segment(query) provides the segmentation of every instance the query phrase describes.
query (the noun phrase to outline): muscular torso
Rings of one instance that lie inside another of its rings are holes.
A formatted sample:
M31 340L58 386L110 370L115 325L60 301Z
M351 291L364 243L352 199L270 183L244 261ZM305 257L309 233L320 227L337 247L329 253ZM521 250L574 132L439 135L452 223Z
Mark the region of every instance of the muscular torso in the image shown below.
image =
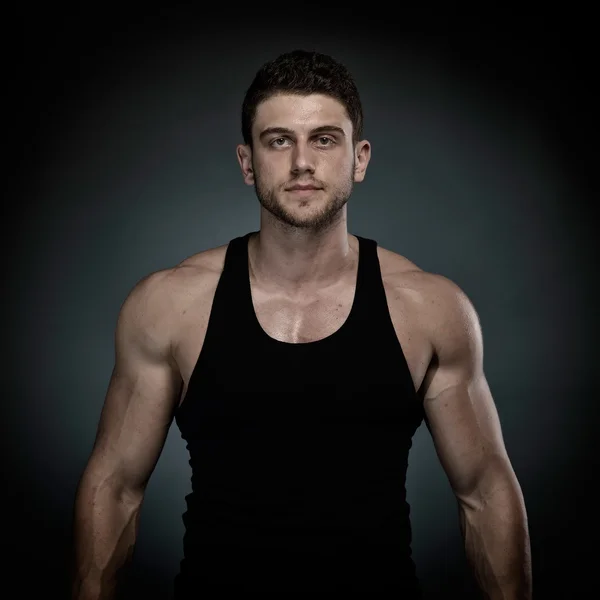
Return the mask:
M258 321L268 335L278 340L290 343L306 343L328 337L341 327L349 315L354 297L358 259L358 239L354 236L349 236L351 250L356 258L346 272L338 281L319 291L290 295L268 284L261 283L251 276L252 300ZM227 244L197 254L187 259L174 270L175 288L172 325L174 333L173 344L173 355L182 380L182 388L179 403L185 398L189 381L204 342L213 299L224 263ZM421 386L433 353L423 322L427 308L424 299L430 275L422 271L404 257L383 248L377 248L388 305L395 332L404 352L416 391Z

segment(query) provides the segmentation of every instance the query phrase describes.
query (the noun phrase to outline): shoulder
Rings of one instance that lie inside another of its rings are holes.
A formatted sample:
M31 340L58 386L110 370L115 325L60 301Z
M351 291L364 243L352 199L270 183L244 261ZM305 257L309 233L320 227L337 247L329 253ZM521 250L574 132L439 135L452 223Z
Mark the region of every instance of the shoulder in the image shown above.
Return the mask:
M401 255L378 247L384 283L392 300L398 301L409 311L412 318L417 321L419 327L430 341L436 353L475 350L481 345L481 331L479 317L473 303L464 290L455 282L448 277L441 274L425 271Z
M182 317L190 307L202 302L213 294L223 268L225 254L228 244L206 250L188 257L176 265L148 273L136 282L127 295L120 309L118 326L138 331L159 341L169 339L177 329Z

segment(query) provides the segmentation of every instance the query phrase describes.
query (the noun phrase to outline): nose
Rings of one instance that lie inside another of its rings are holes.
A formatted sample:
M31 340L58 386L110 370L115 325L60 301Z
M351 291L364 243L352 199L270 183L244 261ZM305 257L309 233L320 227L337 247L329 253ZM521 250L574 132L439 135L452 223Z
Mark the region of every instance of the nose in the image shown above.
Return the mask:
M315 173L315 161L314 154L308 147L301 143L297 143L292 154L292 161L291 170L294 175L298 175L306 172Z

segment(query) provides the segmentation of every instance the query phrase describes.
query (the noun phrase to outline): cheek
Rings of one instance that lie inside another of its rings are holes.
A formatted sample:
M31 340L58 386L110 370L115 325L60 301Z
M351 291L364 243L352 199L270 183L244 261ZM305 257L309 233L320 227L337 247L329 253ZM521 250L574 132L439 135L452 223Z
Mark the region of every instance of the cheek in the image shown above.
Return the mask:
M353 163L353 157L346 154L333 157L329 160L328 159L327 169L337 180L346 179L348 176L353 173L354 168Z
M338 170L346 171L351 167L354 156L352 148L339 147L334 151L323 154L323 161L326 162Z
M255 162L255 172L260 179L264 181L274 181L281 177L281 173L285 173L286 167L283 160L277 160L277 158L270 158L268 161L258 159Z

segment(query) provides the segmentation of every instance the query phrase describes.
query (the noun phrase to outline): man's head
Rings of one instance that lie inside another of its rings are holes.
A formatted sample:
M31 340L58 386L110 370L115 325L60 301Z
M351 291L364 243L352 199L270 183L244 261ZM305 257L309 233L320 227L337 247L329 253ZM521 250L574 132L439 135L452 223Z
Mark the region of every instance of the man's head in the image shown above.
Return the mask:
M266 64L259 70L246 94L242 109L242 133L245 144L238 146L238 156L246 184L254 186L261 205L278 220L292 227L319 230L331 224L341 213L352 191L353 183L363 181L370 154L370 143L361 140L363 119L361 102L354 81L345 67L330 57L319 53L298 50L282 55ZM297 190L299 186L314 186L312 190Z

